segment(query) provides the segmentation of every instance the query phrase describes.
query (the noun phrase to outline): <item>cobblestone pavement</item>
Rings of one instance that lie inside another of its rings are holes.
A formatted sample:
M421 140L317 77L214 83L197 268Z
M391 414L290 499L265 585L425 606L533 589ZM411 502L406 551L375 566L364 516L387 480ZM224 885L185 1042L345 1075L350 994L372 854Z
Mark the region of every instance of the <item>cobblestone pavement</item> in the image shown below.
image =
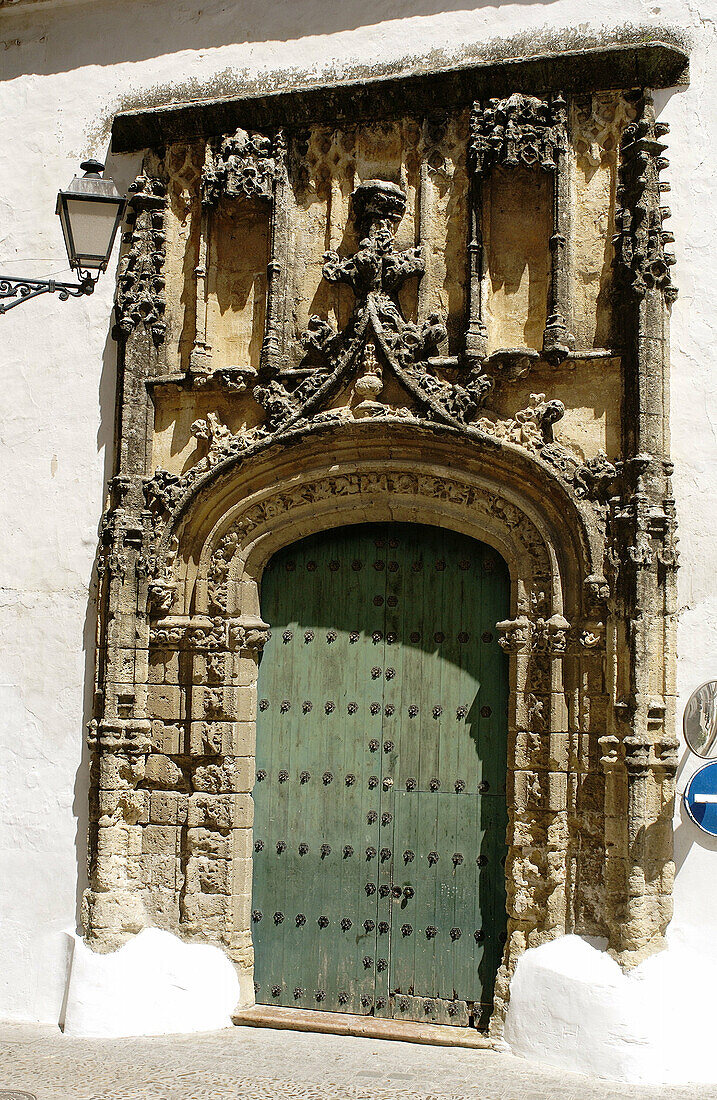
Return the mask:
M7 1097L3 1090L31 1093L39 1100L470 1100L679 1100L717 1100L717 1088L698 1086L665 1089L630 1087L557 1071L492 1051L433 1047L390 1041L239 1027L205 1035L114 1040L83 1040L66 1038L53 1028L0 1024L0 1098Z

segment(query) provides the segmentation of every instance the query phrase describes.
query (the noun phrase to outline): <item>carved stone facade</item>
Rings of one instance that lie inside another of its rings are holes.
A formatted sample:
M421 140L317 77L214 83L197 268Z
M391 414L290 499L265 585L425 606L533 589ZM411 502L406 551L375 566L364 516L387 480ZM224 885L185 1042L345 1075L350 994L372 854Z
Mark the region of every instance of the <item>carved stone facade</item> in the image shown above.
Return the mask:
M596 90L593 97L509 95L404 116L298 128L282 121L264 133L238 129L218 139L177 141L149 154L135 189L117 299L117 334L122 365L117 460L101 542L102 611L97 648L96 712L90 730L92 773L90 885L85 904L86 937L99 950L111 950L148 923L220 944L238 964L247 1003L252 999L251 874L257 660L270 626L261 619L261 572L274 551L310 533L363 519L432 522L494 545L512 571L512 618L497 624L511 667L508 798L508 939L497 988L494 1026L498 1029L519 952L568 931L607 936L614 957L628 967L660 947L671 913L674 732L675 507L671 492L666 405L670 282L659 174L667 164L648 89ZM586 164L602 185L585 189Z

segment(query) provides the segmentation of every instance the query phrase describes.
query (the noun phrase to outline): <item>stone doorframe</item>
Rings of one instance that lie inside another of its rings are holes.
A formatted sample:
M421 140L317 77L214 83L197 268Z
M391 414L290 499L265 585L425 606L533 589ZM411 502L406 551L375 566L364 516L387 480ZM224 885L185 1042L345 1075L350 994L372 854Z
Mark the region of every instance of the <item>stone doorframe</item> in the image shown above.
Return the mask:
M260 585L263 568L277 550L309 534L342 524L389 521L439 525L487 542L507 560L511 576L511 619L496 625L510 661L508 772L507 945L496 985L494 1027L501 1024L515 962L523 950L567 932L604 935L621 961L644 955L658 945L671 914L671 805L674 773L672 744L656 735L636 765L630 739L619 739L614 717L623 661L619 608L600 569L604 549L592 504L572 497L547 463L516 446L462 440L457 462L456 435L447 429L373 423L325 427L214 469L165 528L158 554L171 565L159 579L141 575L136 604L112 616L117 635L135 636L133 704L143 708L143 718L122 717L129 702L127 686L109 684L106 717L92 725L94 819L90 879L85 911L88 940L100 950L112 949L148 923L221 945L238 965L245 1003L253 1001L251 928L252 828L258 657L270 627L261 618ZM109 570L109 584L124 584L126 573Z
M251 898L256 669L267 631L259 600L261 572L273 552L306 535L337 525L386 520L436 524L486 541L506 559L512 576L512 617L497 625L510 660L507 899L508 940L496 988L495 1028L501 1023L515 961L523 950L567 932L606 936L611 953L627 968L661 947L672 912L672 816L677 745L674 735L677 536L669 451L669 307L674 297L662 201L666 127L656 120L651 90L625 76L630 120L618 131L612 272L618 327L620 445L608 454L566 448L552 432L567 410L557 395L532 393L527 408L486 405L497 375L516 379L538 362L557 372L602 354L599 348L568 351L570 301L567 103L557 77L573 80L563 62L543 60L550 88L471 102L465 154L471 177L464 259L470 275L458 357L435 356L448 331L440 317L419 309L419 326L402 315L395 281L426 274L421 248L399 249L394 232L406 209L406 193L388 179L359 181L352 198L358 252L325 255L321 280L352 285L353 312L339 332L317 315L296 341L285 316L292 254L288 197L302 142L287 130L303 101L280 96L263 106L274 137L239 130L206 147L197 166L177 136L170 162L183 165L180 196L158 141L131 193L116 307L119 356L117 465L101 535L95 707L90 727L89 887L82 915L88 943L111 951L148 924L220 945L238 964L245 1005L252 1002ZM515 135L527 169L553 175L548 315L542 348L506 348L486 356L479 235L482 186L496 159L515 168ZM215 199L223 187L232 202L259 202L271 230L265 323L257 367L211 365L204 327L206 259ZM208 444L202 460L157 468L155 394L167 390L185 397L187 416L199 393L206 413L191 429ZM251 424L224 425L215 408L251 387ZM614 86L610 51L579 68L590 89ZM663 48L634 48L663 87L676 77ZM197 254L187 252L181 195L194 204ZM476 73L487 96L504 95L507 73ZM403 396L383 401L379 359ZM297 344L315 356L305 374L290 367ZM169 109L143 122L171 128L185 117ZM351 379L360 404L331 405ZM254 99L239 108L233 124L259 109ZM219 134L209 106L202 137ZM453 103L455 74L446 74L445 102ZM414 109L427 111L418 81ZM337 100L320 92L330 114ZM536 132L544 155L536 160Z

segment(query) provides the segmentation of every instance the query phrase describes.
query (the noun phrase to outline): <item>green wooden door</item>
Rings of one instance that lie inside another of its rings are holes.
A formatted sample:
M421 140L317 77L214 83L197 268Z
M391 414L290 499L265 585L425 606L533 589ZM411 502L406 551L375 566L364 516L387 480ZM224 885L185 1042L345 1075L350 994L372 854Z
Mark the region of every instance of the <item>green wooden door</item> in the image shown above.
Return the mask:
M494 625L509 614L509 578L505 562L489 547L453 532L418 525L378 524L343 528L305 539L274 556L263 577L261 612L272 628L259 670L254 842L253 925L257 1002L452 1024L483 1024L492 1004L493 985L505 937L505 885L507 670Z

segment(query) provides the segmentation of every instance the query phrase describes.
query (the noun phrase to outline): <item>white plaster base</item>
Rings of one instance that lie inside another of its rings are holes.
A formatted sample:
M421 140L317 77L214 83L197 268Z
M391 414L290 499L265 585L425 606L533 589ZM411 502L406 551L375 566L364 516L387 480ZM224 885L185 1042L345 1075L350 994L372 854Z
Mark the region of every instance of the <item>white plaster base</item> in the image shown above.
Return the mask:
M87 1037L115 1037L211 1031L231 1026L231 1015L240 1000L239 980L232 964L219 948L210 945L186 944L169 932L148 927L114 953L96 954L76 934L68 934L75 944L69 975L64 1024L64 1034Z
M717 1083L717 1046L714 1040L714 998L717 987L717 959L699 954L684 943L679 932L672 933L668 947L625 975L611 957L578 936L567 936L526 952L519 960L512 985L504 1036L513 1053L560 1068L637 1084Z

